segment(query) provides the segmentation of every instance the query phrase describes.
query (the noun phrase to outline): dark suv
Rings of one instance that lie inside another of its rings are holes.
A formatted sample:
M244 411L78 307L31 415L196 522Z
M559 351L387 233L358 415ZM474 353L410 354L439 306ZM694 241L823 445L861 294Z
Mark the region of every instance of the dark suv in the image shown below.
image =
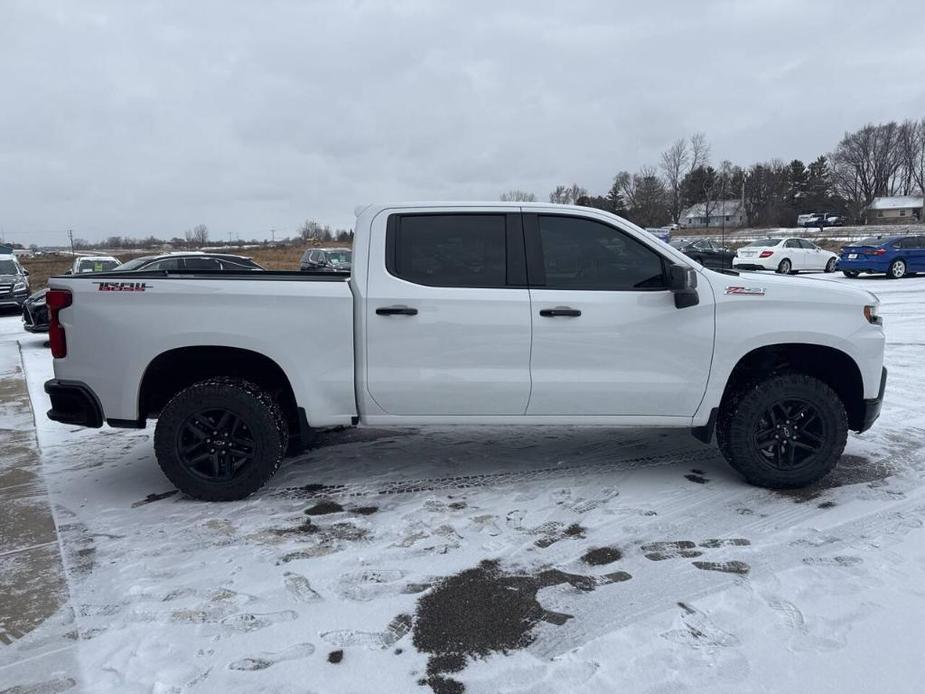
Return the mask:
M305 250L300 262L300 270L305 271L340 272L350 272L352 262L352 250L348 248L317 248Z

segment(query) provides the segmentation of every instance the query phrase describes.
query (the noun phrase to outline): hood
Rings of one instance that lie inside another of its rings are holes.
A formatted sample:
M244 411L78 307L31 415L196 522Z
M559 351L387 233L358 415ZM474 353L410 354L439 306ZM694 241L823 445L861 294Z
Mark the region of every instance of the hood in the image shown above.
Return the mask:
M2 274L0 277L0 283L4 283L15 282L24 280L23 276L16 274Z
M818 276L789 276L758 272L740 271L738 277L704 269L703 273L708 275L717 297L723 296L727 287L742 287L766 290L768 296L809 301L818 301L822 303L834 303L855 304L859 306L872 303L879 303L878 297L868 290L850 286L832 279Z

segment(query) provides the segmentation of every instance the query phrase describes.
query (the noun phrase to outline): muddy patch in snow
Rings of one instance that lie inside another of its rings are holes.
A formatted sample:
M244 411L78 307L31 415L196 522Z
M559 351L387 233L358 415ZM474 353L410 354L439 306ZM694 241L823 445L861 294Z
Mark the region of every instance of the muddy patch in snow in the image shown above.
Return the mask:
M420 683L431 687L434 692L462 692L464 685L446 675L462 670L468 658L485 656L493 652L505 653L528 646L534 639L533 629L540 621L562 626L572 616L547 610L538 603L537 592L544 588L566 584L581 591L591 591L599 586L631 579L630 574L621 571L600 576L587 576L567 573L556 569L547 569L534 574L511 573L502 569L496 560L485 560L476 567L441 580L432 591L418 600L412 641L419 651L430 654L426 677Z
M132 503L130 507L135 508L145 505L168 498L178 493L178 490L173 490L161 493L153 493L149 494L143 499Z
M851 485L862 484L868 484L875 487L884 484L883 480L895 472L893 468L887 461L874 461L862 456L847 454L841 457L834 470L824 478L806 487L795 489L775 490L775 494L792 500L796 503L803 503L819 499L825 491Z
M608 564L621 559L622 553L617 549L613 547L600 547L587 550L581 559L584 563L595 566Z
M304 511L305 514L310 516L325 515L335 513L343 512L344 510L343 506L333 501L325 500L317 503Z

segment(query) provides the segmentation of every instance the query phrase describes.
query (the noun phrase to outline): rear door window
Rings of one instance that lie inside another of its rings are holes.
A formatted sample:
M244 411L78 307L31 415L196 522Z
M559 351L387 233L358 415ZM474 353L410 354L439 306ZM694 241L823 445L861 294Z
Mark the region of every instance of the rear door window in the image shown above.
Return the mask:
M387 236L387 270L394 276L420 285L451 287L505 287L507 282L507 216L503 214L448 214L416 215L395 215L390 220Z
M555 215L538 215L538 231L542 250L544 278L531 279L531 285L552 289L596 290L615 291L665 289L667 285L663 260L659 254L621 230L606 224L589 219Z

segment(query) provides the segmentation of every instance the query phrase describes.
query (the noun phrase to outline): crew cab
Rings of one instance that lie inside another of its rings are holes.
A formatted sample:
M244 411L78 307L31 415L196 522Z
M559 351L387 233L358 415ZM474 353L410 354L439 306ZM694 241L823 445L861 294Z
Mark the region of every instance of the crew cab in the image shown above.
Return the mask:
M875 295L832 281L711 271L620 217L589 207L497 202L380 204L358 209L352 273L171 271L92 274L52 278L47 298L55 378L46 383L53 421L87 426L142 427L157 418L153 446L165 476L189 496L213 500L241 499L267 483L287 451L305 443L313 426L577 425L686 428L706 444L715 438L724 456L748 482L768 487L801 487L827 474L841 457L848 431L866 431L879 415L886 379L883 363L884 335Z

